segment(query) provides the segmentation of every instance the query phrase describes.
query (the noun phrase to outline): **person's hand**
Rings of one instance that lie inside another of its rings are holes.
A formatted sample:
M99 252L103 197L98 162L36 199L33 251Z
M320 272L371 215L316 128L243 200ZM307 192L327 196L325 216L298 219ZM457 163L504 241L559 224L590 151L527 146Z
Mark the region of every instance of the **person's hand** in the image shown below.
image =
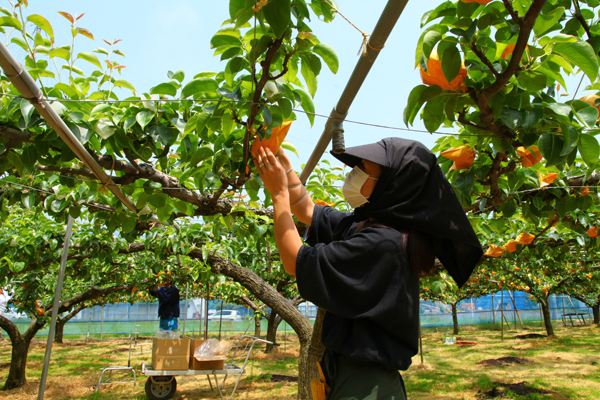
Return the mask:
M284 147L280 147L275 155L282 165L286 171L286 172L291 168L292 168L291 162L283 148Z
M256 153L254 161L266 190L268 190L272 198L274 198L287 193L288 179L287 181L286 171L278 159L267 146L267 148L261 146Z

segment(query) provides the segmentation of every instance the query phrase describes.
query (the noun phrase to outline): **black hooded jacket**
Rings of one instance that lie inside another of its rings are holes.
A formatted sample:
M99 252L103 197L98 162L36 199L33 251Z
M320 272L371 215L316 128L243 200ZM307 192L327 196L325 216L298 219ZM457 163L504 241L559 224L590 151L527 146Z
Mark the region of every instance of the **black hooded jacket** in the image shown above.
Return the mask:
M367 204L349 213L336 211L329 207L316 206L306 242L311 246L302 246L297 257L296 268L298 287L303 297L326 310L321 341L325 347L357 360L375 362L391 369L407 370L418 348L419 302L419 281L406 263L407 256L403 252L404 229L421 230L432 238L436 255L460 286L465 283L483 253L480 244L453 191L440 169L435 156L419 142L391 137L376 144L347 149L347 154L337 157L350 166L357 165L363 158L383 165L382 173ZM356 230L356 224L370 218L381 224Z

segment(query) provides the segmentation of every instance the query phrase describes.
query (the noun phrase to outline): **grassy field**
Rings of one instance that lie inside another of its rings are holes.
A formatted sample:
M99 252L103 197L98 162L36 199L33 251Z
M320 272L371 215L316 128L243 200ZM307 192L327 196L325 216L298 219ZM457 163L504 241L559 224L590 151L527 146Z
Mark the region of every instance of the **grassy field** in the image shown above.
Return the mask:
M443 338L448 328L425 328L423 335L423 365L419 354L413 360L413 366L403 374L410 399L455 399L474 400L495 399L600 399L600 360L598 336L600 329L597 325L564 328L556 325L557 338L517 338L521 335L536 335L542 333L538 324L525 330L505 330L503 342L500 331L473 327L463 327L456 340L475 341L476 345L443 345ZM132 384L125 385L103 386L97 394L95 388L102 368L111 365L127 365L129 341L112 338L103 342L94 341L86 345L84 337L78 340L68 340L64 345L54 345L45 398L50 400L67 399L146 399L144 385L147 378L140 375L142 362L150 362L149 354L136 352L132 357L132 363L138 373L136 390ZM234 399L251 399L290 400L296 398L297 384L284 377L297 377L298 342L294 335L277 337L282 346L274 353L267 355L260 349L256 352L235 394ZM28 364L28 382L25 387L6 392L0 392L0 399L24 400L36 399L44 354L45 340L36 340L31 349ZM219 399L218 392L211 390L206 377L180 377L174 399ZM6 379L10 357L10 343L3 340L0 344L0 383ZM227 389L233 388L230 379Z

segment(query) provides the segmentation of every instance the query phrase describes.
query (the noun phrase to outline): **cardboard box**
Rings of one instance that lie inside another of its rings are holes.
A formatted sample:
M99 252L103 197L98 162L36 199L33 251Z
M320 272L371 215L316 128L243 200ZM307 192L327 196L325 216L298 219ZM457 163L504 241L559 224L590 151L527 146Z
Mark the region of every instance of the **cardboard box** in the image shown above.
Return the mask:
M200 339L190 339L190 353L189 370L219 370L224 369L224 364L226 357L219 356L211 357L207 357L205 360L199 361L194 357L194 351L206 340Z
M152 344L152 369L157 370L186 370L189 368L190 350L190 340L186 338L182 339L160 339L154 338Z

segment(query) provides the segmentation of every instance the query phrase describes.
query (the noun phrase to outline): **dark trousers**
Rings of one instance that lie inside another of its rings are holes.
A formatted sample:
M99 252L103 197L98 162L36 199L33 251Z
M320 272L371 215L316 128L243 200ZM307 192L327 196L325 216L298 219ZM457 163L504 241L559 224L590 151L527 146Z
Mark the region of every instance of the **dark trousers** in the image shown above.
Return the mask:
M378 364L370 362L357 361L326 349L321 362L321 366L330 390L327 400L407 400L403 379L397 370L390 370Z

